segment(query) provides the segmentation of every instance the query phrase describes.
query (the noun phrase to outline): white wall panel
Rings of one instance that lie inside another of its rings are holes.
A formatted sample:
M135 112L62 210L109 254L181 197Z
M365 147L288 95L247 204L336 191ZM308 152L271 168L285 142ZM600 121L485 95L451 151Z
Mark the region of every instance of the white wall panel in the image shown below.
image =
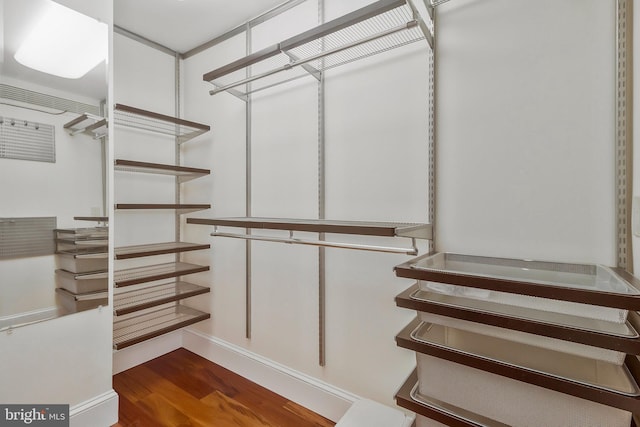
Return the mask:
M55 403L76 405L111 390L111 311L106 309L83 312L16 329L10 334L4 333L0 334L0 358L3 362L0 372L0 382L7 386L0 388L0 400L4 403Z
M511 257L606 263L614 263L614 93L615 2L566 0L537 2L492 0L482 2L458 0L439 7L437 48L438 178L437 230L439 250Z
M244 56L246 43L243 33L217 46L191 58L184 63L184 116L189 119L211 125L211 131L198 139L183 145L183 165L211 169L211 175L191 181L183 186L183 201L187 203L212 203L210 213L195 213L189 216L197 217L220 216L245 216L245 102L227 94L210 96L208 92L214 87L201 79L204 73ZM245 345L245 318L244 314L245 276L245 245L243 241L228 239L215 239L209 236L213 228L199 225L185 225L183 229L185 240L192 242L211 243L211 251L201 251L183 255L186 261L211 265L211 271L190 276L190 280L211 288L211 294L190 299L189 305L211 313L211 321L198 323L194 327L206 333L240 345Z
M114 34L115 43L114 76L114 92L115 102L171 116L175 116L175 61L172 56L118 34ZM116 211L114 225L116 246L120 246L171 241L175 239L174 210L159 211L149 210L147 211ZM137 130L120 126L115 126L114 154L116 159L121 159L168 164L175 163L175 141L173 137ZM115 172L114 178L115 196L115 203L175 203L174 178L166 176L123 172ZM116 268L127 268L141 262L116 262ZM158 263L172 261L156 256L151 262ZM149 264L149 260L143 260L145 264Z

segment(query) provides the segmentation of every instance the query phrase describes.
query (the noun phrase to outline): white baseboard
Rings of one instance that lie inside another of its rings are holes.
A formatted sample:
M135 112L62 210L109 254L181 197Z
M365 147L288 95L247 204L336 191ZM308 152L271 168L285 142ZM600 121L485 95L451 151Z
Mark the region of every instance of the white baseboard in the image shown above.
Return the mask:
M358 396L285 366L235 345L193 330L186 329L182 331L182 346L187 349L248 379L335 422L337 422L355 401L361 399Z
M182 347L182 330L172 332L114 352L113 355L113 375L117 374L121 372L173 351Z
M113 390L110 391L70 408L70 427L77 427L112 426L118 422L118 394Z

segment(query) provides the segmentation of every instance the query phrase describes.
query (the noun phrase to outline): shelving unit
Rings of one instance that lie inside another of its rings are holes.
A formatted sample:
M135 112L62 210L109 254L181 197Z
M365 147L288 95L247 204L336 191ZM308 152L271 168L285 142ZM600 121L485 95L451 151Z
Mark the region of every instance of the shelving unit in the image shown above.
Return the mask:
M114 275L114 313L116 317L114 324L114 349L119 350L194 323L207 319L210 315L183 305L185 299L208 293L211 289L181 280L182 276L208 271L209 266L180 262L180 255L186 252L209 249L211 245L182 242L176 229L176 241L115 247L115 260L127 260L171 254L175 254L177 261L115 270ZM115 203L116 212L129 211L133 214L140 214L154 210L175 210L177 215L210 208L210 204L180 204L179 190L182 183L211 174L210 170L169 164L153 163L127 159L115 159L114 169L120 172L175 176L175 203ZM210 126L117 103L114 110L114 121L116 125L163 137L172 136L178 152L180 145L210 130ZM166 279L176 279L168 283L155 283ZM175 227L180 227L176 218ZM178 154L175 162L179 163Z
M56 271L55 269L56 297L57 302L66 311L71 313L86 310L100 306L108 305L108 227L103 226L95 227L54 229L56 248L55 257Z
M408 380L396 396L398 404L423 416L451 425L476 425L477 420L484 419L482 425L501 425L493 419L486 419L487 413L475 414L473 410L458 402L436 403L454 395L439 392L435 371L464 365L449 376L452 384L462 380L455 375L465 375L465 388L473 390L480 378L494 375L487 385L497 383L518 391L531 385L541 387L537 399L548 399L544 389L583 400L573 402L601 416L606 407L615 408L615 418L623 421L640 412L640 345L638 308L640 283L626 272L597 265L542 262L453 254L436 254L419 257L396 267L396 275L419 280L416 284L396 297L397 306L416 310L420 318L413 321L396 336L398 346L417 352L418 373ZM498 420L505 422L510 416L498 413ZM484 411L486 407L474 402L477 411ZM432 389L437 396L426 397ZM511 407L510 402L502 402L503 407ZM590 406L591 401L605 406ZM468 395L464 404L474 398ZM442 366L431 366L444 361Z
M242 98L252 93L286 82L309 75L318 79L321 72L348 63L421 40L426 40L432 48L433 38L432 32L424 22L430 22L427 8L420 1L404 0L380 0L372 4L276 44L209 72L203 75L203 80L211 83L216 87L209 93L213 95L225 91ZM258 65L266 70L250 77L245 72L246 68ZM250 90L247 83L252 83Z

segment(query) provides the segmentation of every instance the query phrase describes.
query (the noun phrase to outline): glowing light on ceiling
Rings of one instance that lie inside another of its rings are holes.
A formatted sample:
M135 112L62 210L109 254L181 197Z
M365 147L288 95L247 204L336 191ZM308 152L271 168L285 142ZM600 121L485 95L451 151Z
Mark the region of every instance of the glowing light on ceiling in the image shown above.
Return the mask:
M30 68L46 73L65 78L76 79L83 76L107 58L108 46L108 33L107 25L87 16L54 2L50 2L47 10L39 20L18 49L14 57L19 63Z

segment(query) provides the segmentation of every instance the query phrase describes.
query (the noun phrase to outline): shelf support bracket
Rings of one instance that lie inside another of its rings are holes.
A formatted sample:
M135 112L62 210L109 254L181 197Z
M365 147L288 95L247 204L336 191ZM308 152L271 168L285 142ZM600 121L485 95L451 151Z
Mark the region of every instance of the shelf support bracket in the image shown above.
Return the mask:
M317 80L319 81L321 80L322 72L319 70L308 64L303 64L300 66ZM291 60L294 63L301 60L300 59L297 55L285 50L281 50L281 52L291 59Z
M409 0L407 3L411 9L413 16L414 20L417 24L429 45L432 52L434 48L434 35L430 29L426 25L425 21L428 17L432 23L434 20L434 7L427 4L427 0L424 1L425 10L428 16L425 16L424 11L421 13L413 2L414 1Z
M238 90L234 89L226 89L226 92L236 97L245 102L249 101L248 100L248 95ZM224 87L224 85L217 82L213 80L209 82L216 87L216 91L219 88Z

